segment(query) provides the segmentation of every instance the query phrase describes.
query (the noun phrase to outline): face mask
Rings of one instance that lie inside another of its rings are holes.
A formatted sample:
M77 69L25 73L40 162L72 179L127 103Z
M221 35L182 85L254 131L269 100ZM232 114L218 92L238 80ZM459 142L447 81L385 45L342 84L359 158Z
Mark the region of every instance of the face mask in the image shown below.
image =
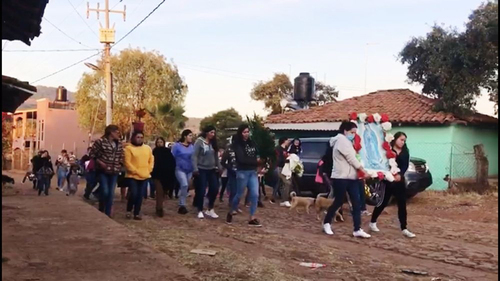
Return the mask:
M355 137L355 135L351 134L350 134L345 137L347 137L349 141L353 141Z

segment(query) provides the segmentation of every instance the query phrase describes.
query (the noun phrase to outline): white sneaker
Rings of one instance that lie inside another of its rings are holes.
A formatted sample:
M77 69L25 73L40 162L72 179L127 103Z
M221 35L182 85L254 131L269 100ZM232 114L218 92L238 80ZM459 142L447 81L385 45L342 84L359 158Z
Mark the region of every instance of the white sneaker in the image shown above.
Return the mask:
M331 228L331 224L327 223L325 224L323 224L323 231L328 235L334 235L334 233Z
M369 238L372 236L368 234L361 229L360 229L357 231L353 232L353 236L356 237L365 238Z
M371 223L370 222L369 227L372 232L378 232L380 231L377 226L376 223Z
M413 238L417 236L409 231L410 230L404 229L402 232L403 235L409 238Z
M203 212L198 212L198 217L197 215L198 219L204 219L204 217Z
M369 212L370 211L365 210L363 211L362 211L361 215L365 216L369 216L373 214Z
M280 203L280 206L285 207L291 207L291 205L289 201L284 201L286 202Z
M205 215L209 216L210 217L215 219L219 218L219 217L212 208L211 210L205 211Z

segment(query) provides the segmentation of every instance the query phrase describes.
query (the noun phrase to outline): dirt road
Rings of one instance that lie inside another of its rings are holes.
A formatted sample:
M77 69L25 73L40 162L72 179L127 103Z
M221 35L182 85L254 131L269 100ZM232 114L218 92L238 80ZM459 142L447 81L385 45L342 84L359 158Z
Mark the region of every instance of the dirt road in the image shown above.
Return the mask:
M225 224L223 218L227 211L226 202L216 207L221 218L216 220L197 220L193 211L184 216L176 214L176 200L170 200L165 203L166 214L164 218L154 218L154 201L149 199L144 202L144 221L125 220L125 203L116 199L114 221L86 211L79 198L67 198L60 192L52 197L53 204L41 204L32 202L50 199L34 197L32 191L25 187L23 195L4 197L3 205L16 206L23 202L24 209L36 203L36 208L56 208L71 203L75 208L66 212L79 214L70 218L75 222L66 221L68 214L55 218L44 218L52 224L65 221L68 227L59 227L55 237L40 237L39 242L29 242L30 246L20 246L26 237L37 237L36 233L50 233L52 228L45 227L41 230L43 220L28 226L4 229L2 236L3 246L15 242L7 253L3 250L3 254L12 260L2 265L4 270L8 264L10 272L22 273L22 268L31 266L18 264L17 259L26 259L26 250L30 253L43 253L52 248L45 245L55 243L59 245L59 250L45 257L41 254L37 258L46 262L66 260L73 274L95 270L95 263L73 262L68 257L78 256L88 262L99 256L96 251L106 252L106 260L114 265L99 268L97 272L106 274L106 267L110 272L129 271L132 277L126 280L141 280L139 276L147 276L154 280L170 280L153 275L159 269L154 265L129 267L127 257L138 253L151 263L161 258L164 265L180 276L199 276L203 280L431 280L498 280L498 217L497 192L486 196L470 195L447 195L431 192L421 194L409 203L409 227L418 236L411 240L403 237L398 227L397 210L393 205L381 217L378 224L381 231L368 240L353 239L351 217L346 215L346 222L334 224L335 235L331 237L322 234L321 227L314 214L298 214L268 203L257 211L263 227L258 229L247 226L247 218L245 214L236 216L231 226ZM121 229L112 231L113 238L94 249L95 255L90 251L82 256L76 253L81 250L77 243L70 243L71 237L86 230L85 226L97 218L103 229L95 229L85 235L89 240L104 239L112 235L105 228ZM4 211L1 222L13 225L21 224L37 211L17 210ZM214 257L190 254L191 249L210 249L218 252ZM301 261L327 264L325 268L313 270L298 265ZM424 276L402 273L404 269L423 271L428 273ZM53 271L51 276L64 273L63 267ZM363 226L367 231L368 217L363 217ZM35 272L49 270L47 266L43 266Z

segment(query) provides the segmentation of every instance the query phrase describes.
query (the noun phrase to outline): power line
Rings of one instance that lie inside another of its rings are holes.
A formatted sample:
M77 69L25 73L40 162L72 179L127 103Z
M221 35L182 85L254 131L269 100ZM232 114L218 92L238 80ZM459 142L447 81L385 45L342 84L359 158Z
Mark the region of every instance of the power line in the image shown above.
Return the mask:
M45 50L41 49L35 50L37 49L31 49L27 50L1 50L4 52L22 53L25 52L80 52L93 51L97 51L100 49L47 49Z
M64 35L73 41L83 46L90 48L93 48L89 46L88 46L73 38L67 34L58 27L48 20L47 18L43 17L44 21L45 20L59 31Z
M57 71L43 77L32 82L31 82L32 84L40 81L53 76L72 67L81 63L95 56L96 56L103 52L101 51L97 52L97 53L87 57L79 61L72 64Z
M135 26L127 33L122 37L115 43L110 47L112 48L123 40L129 35L137 28L148 18L165 2L166 2L166 0L162 0L148 15L144 18Z
M70 5L71 5L73 9L77 14L79 17L85 24L92 33L98 38L99 38L99 37L93 29L88 25L87 20L86 22L77 10L76 7L72 4L71 0L67 0Z

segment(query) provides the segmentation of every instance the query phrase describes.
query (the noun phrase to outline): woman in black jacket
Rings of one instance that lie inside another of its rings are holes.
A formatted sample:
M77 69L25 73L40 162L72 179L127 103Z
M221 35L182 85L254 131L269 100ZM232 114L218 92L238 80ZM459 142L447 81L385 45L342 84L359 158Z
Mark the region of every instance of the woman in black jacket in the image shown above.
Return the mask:
M260 222L256 219L255 214L257 207L259 192L259 187L257 171L258 164L259 162L257 154L257 149L255 143L250 138L250 132L248 124L243 124L238 127L237 135L234 138L232 146L235 152L235 156L237 169L236 173L237 191L235 196L232 200L232 205L226 219L227 224L232 224L233 212L238 210L238 205L246 187L247 187L250 195L249 199L251 203L250 210L250 219L248 224L251 226L255 226L259 227L261 226Z
M53 167L48 151L44 150L41 155L41 156L34 159L33 164L33 170L37 178L38 192L39 197L43 191L45 195L48 195L48 191L51 177L54 175L54 171Z
M169 148L165 147L165 140L160 136L155 143L155 148L153 149L154 163L153 172L152 170L151 176L153 180L156 191L156 213L159 217L163 217L164 213L163 206L164 197L167 195L170 190L173 190L175 183L175 165L176 167L175 159Z
M400 170L400 171L395 177L394 182L387 182L384 196L382 204L374 209L370 224L369 226L371 231L376 232L380 231L376 224L377 219L388 204L392 195L397 199L398 209L398 215L402 232L405 237L412 238L416 236L407 229L406 191L404 176L405 172L408 170L410 159L409 151L406 144L407 137L405 133L401 132L397 132L394 137L394 139L391 143L391 148L396 154L396 161Z

